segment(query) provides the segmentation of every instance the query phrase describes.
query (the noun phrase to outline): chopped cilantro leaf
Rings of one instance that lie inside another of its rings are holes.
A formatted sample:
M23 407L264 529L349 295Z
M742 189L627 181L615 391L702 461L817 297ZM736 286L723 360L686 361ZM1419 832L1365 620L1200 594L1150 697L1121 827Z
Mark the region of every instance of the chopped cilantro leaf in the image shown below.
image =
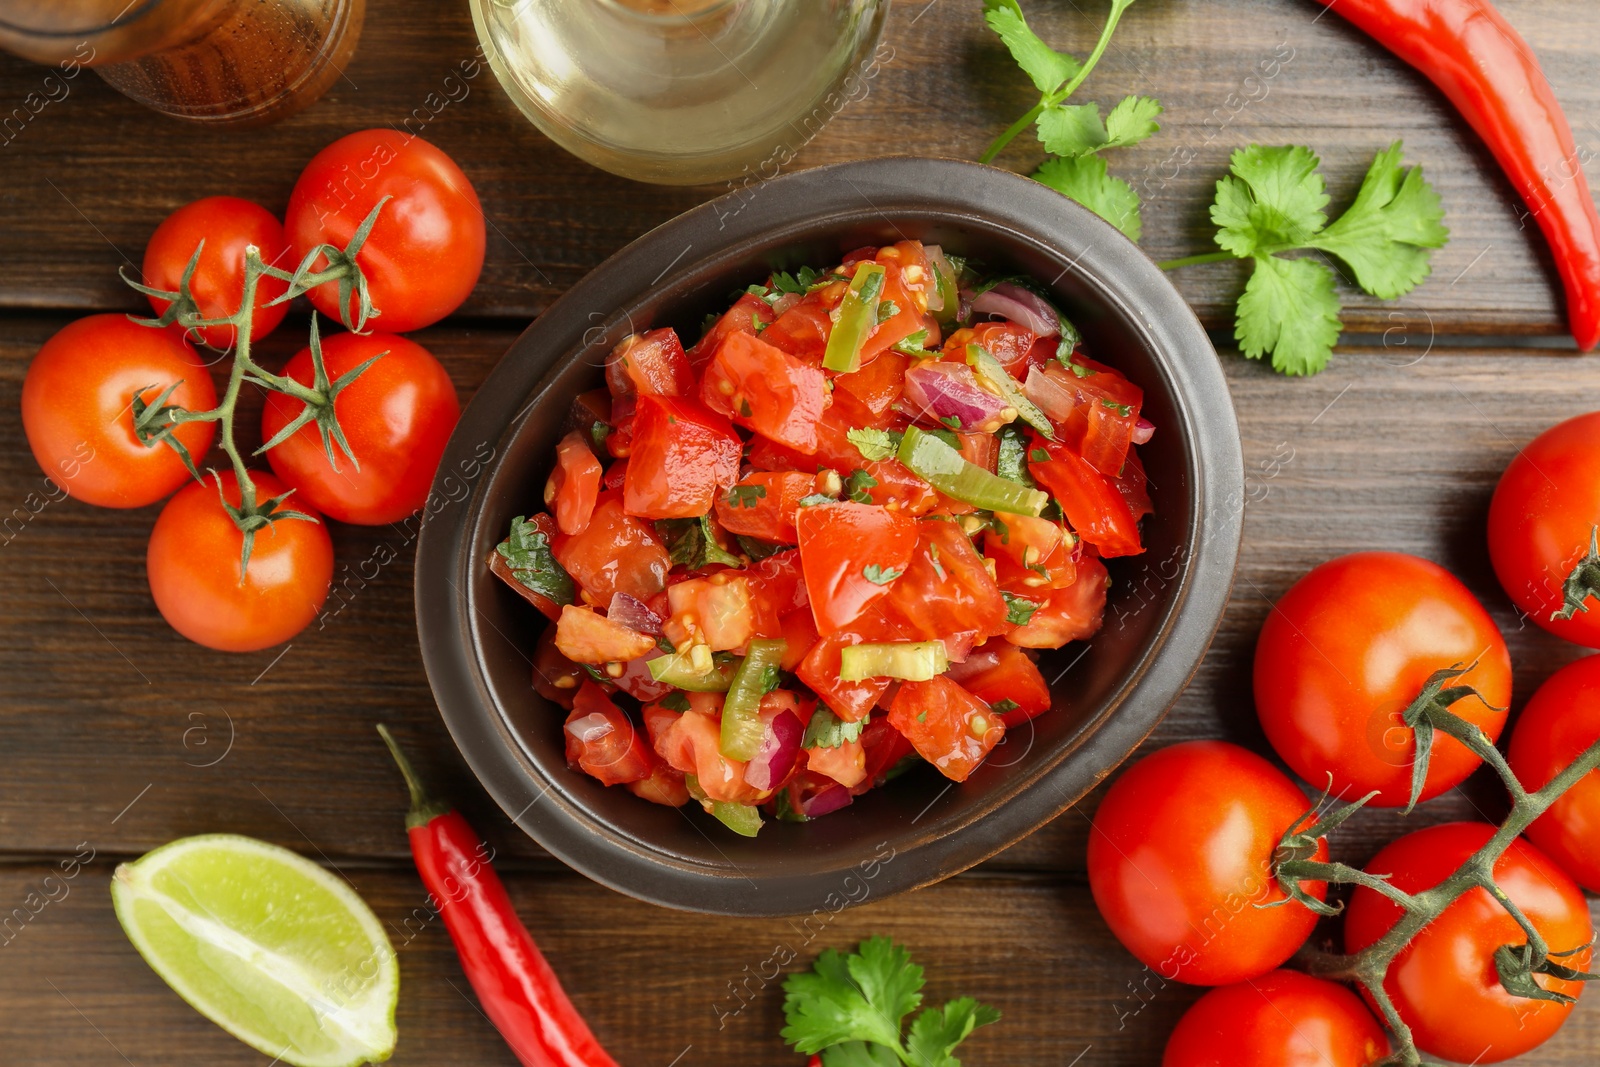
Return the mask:
M898 304L893 301L883 301L878 305L877 312L877 322L881 324L896 316L900 310Z
M1045 450L1036 448L1029 451L1029 459L1033 462L1037 462L1042 463L1050 461L1049 453Z
M856 502L866 504L872 503L872 498L869 490L877 486L879 482L863 469L856 469L849 477L844 484L845 495L850 499Z
M1017 702L1009 698L1003 698L990 704L991 711L997 714L1003 714L1017 709L1019 706Z
M575 588L571 577L555 558L548 537L536 524L519 515L512 520L507 540L497 546L497 551L508 563L513 576L520 584L558 605L566 605L575 602Z
M793 547L775 543L743 535L736 535L736 540L742 550L754 563Z
M1008 622L1023 627L1029 623L1033 615L1042 605L1034 601L1018 596L1009 592L1001 591L1007 606L1007 614Z
M767 495L765 486L759 484L741 485L732 486L727 494L727 502L730 507L743 508L752 508Z
M670 563L694 570L716 563L740 568L744 561L725 550L717 541L708 514L697 518L665 519L655 521L656 529L668 546Z
M685 693L674 689L655 703L672 711L684 712L689 710L691 705Z
M899 432L873 428L853 428L847 432L847 437L867 461L880 461L890 458L896 454L903 435Z
M960 418L954 415L950 415L941 418L939 421L952 430L957 431L962 430L963 424Z
M1107 399L1102 399L1100 402L1103 407L1114 412L1123 417L1128 417L1132 414L1132 409L1131 405L1118 403Z
M846 722L838 718L834 712L824 704L819 703L802 738L802 748L835 748L858 739L865 726L865 721Z
M868 564L863 569L863 576L870 582L877 585L885 585L899 577L904 571L881 567L876 564Z
M1009 480L1033 487L1035 483L1027 469L1028 450L1024 432L1014 424L1007 424L999 429L999 444L996 469L999 476Z
M925 328L910 334L898 341L892 346L894 350L903 354L919 357L927 356L929 352L924 346L929 334Z

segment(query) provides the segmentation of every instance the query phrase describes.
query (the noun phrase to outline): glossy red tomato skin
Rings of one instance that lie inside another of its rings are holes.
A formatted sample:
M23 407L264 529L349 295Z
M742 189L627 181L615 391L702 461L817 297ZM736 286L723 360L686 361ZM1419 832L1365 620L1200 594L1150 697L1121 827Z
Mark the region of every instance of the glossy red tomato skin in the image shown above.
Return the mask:
M458 166L442 151L422 139L387 128L351 133L324 148L308 163L292 191L286 215L286 231L297 262L322 243L344 248L365 218L384 196L390 197L356 259L367 277L372 305L382 314L367 325L395 333L409 332L442 319L467 299L480 275L485 253L485 223L477 194ZM310 292L311 303L323 314L341 322L337 284L330 282Z
M1484 889L1472 889L1451 905L1402 950L1388 971L1385 987L1423 1052L1458 1062L1493 1063L1527 1052L1551 1037L1571 1013L1572 1005L1513 997L1501 987L1492 955L1500 945L1521 945L1527 939L1517 924ZM1586 946L1594 934L1586 902L1576 882L1528 841L1517 838L1492 868L1496 882L1530 919L1555 952ZM1392 885L1411 894L1441 883L1492 837L1496 828L1484 823L1462 822L1434 826L1397 839L1374 856L1364 869L1371 873L1392 875ZM1380 938L1399 918L1399 907L1374 891L1357 887L1345 912L1344 937L1346 952L1357 952ZM1578 997L1583 985L1538 975L1534 979L1543 987ZM1561 962L1578 970L1588 970L1590 950Z
M695 385L694 371L675 331L670 328L659 328L644 333L631 335L620 342L608 357L606 365L606 385L614 398L642 393L672 395L691 395Z
M1064 588L1027 591L1033 595L1044 591L1049 597L1032 614L1026 623L1006 633L1006 640L1021 647L1046 649L1061 647L1073 640L1085 640L1097 633L1103 624L1110 579L1104 564L1094 557L1086 556L1075 562L1075 580Z
M724 340L705 369L700 394L703 404L743 427L804 454L815 453L817 446L817 422L829 401L822 369L788 354L750 334L737 331Z
M298 490L296 499L307 501L329 517L352 524L377 525L396 522L416 512L426 501L440 458L461 412L458 397L448 373L424 347L397 335L376 332L364 335L341 333L325 338L321 344L329 379L335 380L373 356L381 357L335 398L335 412L359 467L334 446L340 461L338 471L331 466L315 425L308 424L266 454L276 474ZM269 394L263 411L262 440L269 440L300 413L301 402L277 392ZM291 359L282 373L306 386L314 382L311 349L305 348Z
M1390 1046L1383 1028L1357 995L1344 985L1287 970L1275 970L1252 980L1212 989L1186 1011L1168 1040L1161 1067L1367 1067L1389 1053Z
M147 448L135 435L131 403L136 390L150 404L172 383L182 382L167 401L194 411L207 411L217 404L211 377L179 332L136 325L123 315L105 314L78 319L55 334L41 348L30 365L21 390L24 429L35 458L47 476L67 494L92 505L122 508L144 507L171 494L191 478L176 452L165 444ZM215 435L215 423L190 423L175 431L198 465Z
M1337 558L1312 569L1284 594L1263 625L1254 660L1254 689L1258 714L1272 747L1301 778L1321 789L1331 775L1334 795L1356 797L1377 789L1376 806L1399 806L1407 803L1411 785L1412 734L1399 717L1436 670L1477 662L1477 667L1452 683L1474 686L1485 700L1460 699L1449 710L1482 728L1493 741L1503 728L1511 694L1511 669L1508 648L1488 614L1461 582L1435 563L1394 552L1364 552ZM1429 799L1462 782L1480 761L1453 738L1437 734L1421 799Z
M205 244L191 283L191 292L203 317L221 318L239 311L244 283L246 248L254 244L265 264L290 271L294 266L282 224L265 207L237 197L217 196L194 201L173 212L157 228L146 247L142 268L144 285L177 293L185 269L197 246ZM287 314L288 304L270 304L288 290L286 282L264 274L258 279L250 336L253 342L272 332ZM215 326L197 331L207 346L223 351L233 346L236 330L231 326ZM171 302L150 296L150 303L159 317Z
M1571 642L1600 649L1600 599L1590 595L1584 602L1587 608L1564 620L1551 617L1564 606L1563 585L1574 566L1588 554L1592 530L1600 523L1600 481L1594 473L1600 468L1600 411L1574 417L1549 429L1516 453L1499 481L1490 505L1488 524L1489 556L1502 587L1524 613L1541 627Z
M1519 716L1511 736L1507 759L1522 785L1530 791L1541 788L1600 737L1600 656L1590 656L1567 665L1539 687ZM1547 811L1529 827L1524 835L1589 891L1600 893L1600 769L1586 775L1559 797Z
M147 551L147 572L152 595L161 614L176 631L198 644L224 651L253 651L279 644L301 632L317 615L328 596L333 568L333 549L325 522L283 519L257 533L244 583L239 580L243 536L219 502L217 478L230 504L239 505L238 486L232 472L222 472L201 483L191 482L168 502L154 526ZM290 488L271 473L252 471L258 501L282 494ZM295 497L289 506L315 516L314 510Z
M922 519L917 521L917 544L903 574L890 585L889 600L901 618L908 623L916 640L939 640L957 632L973 631L975 643L1011 630L1006 603L980 555L956 523L940 519Z
M795 522L800 500L814 491L815 479L801 471L754 472L743 477L737 485L718 495L715 506L717 521L729 532L780 544L795 544L797 536Z
M711 511L718 495L738 481L741 444L726 418L687 398L656 395L639 396L631 452L624 484L624 502L628 514L648 519L699 517Z
M1202 985L1223 985L1247 980L1279 967L1304 943L1315 925L1317 915L1296 902L1258 908L1285 899L1272 873L1273 854L1282 836L1312 805L1289 778L1263 758L1236 745L1218 741L1193 741L1161 748L1124 771L1104 797L1093 819L1088 855L1090 886L1100 913L1123 945L1164 979ZM1326 893L1322 883L1302 883L1319 899Z
M654 754L627 717L595 682L586 679L580 685L565 724L564 734L568 764L608 786L638 781L648 777L656 765Z
M943 675L924 681L901 682L889 709L887 721L906 738L921 756L952 781L964 782L1004 737L1005 725L986 703Z
M588 525L577 535L559 535L552 543L553 554L593 605L606 606L617 591L624 592L645 602L664 589L671 564L668 552L651 528L624 512L620 492L613 490L601 494Z
M947 676L992 706L1003 700L1010 700L1016 707L998 714L1008 728L1014 728L1051 708L1052 701L1048 686L1037 665L1021 648L1003 640L992 640L973 650L966 660L952 666Z
M590 448L585 432L574 429L557 444L557 463L548 483L547 489L559 529L567 535L580 533L590 521L599 493L602 479L602 467Z
M1029 436L1029 470L1036 481L1057 499L1073 529L1105 558L1143 553L1137 518L1112 480L1099 472L1065 445L1048 441L1032 432Z
M827 504L820 504L800 509L796 519L799 549L812 609L819 633L825 636L847 627L859 618L871 604L889 593L889 584L908 569L919 536L914 519L883 508L846 501Z

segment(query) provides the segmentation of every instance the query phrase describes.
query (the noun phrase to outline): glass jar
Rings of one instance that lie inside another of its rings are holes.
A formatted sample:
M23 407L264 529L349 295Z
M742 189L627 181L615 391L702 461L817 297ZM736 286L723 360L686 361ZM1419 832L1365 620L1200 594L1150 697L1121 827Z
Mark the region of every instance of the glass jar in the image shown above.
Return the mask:
M734 178L748 171L770 178L840 109L865 94L878 66L875 54L889 0L472 0L473 19L488 61L512 100L543 133L567 150L600 168L637 180L666 184L699 184Z
M313 103L338 79L353 54L363 20L365 0L50 0L0 0L0 47L41 63L59 64L65 70L91 66L115 89L152 109L174 117L211 123L249 126L278 120Z

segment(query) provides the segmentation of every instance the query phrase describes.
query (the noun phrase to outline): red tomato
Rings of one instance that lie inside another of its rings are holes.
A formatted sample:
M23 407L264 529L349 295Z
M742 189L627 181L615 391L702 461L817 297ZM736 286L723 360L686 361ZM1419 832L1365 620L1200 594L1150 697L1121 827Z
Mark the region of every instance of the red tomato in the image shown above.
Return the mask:
M1286 970L1275 970L1253 980L1210 990L1185 1012L1168 1041L1161 1067L1366 1067L1387 1055L1391 1048L1383 1028L1357 995L1341 984Z
M566 435L557 445L557 462L546 488L546 503L552 506L561 532L569 535L579 533L588 525L598 498L602 475L601 465L592 452L587 437L582 431L574 430Z
M888 722L906 738L920 755L948 778L958 782L965 781L1004 736L1006 727L1000 717L992 713L988 705L945 676L936 676L929 681L901 683L888 712Z
M922 329L927 300L925 290L931 276L919 244L914 251L909 247L914 242L901 242L878 250L874 258L885 267L884 281L880 291L879 308L880 316L892 310L893 314L881 319L861 346L862 362L868 363L900 341ZM908 271L918 272L915 280L908 276Z
M243 293L245 250L253 244L266 264L291 272L294 267L282 224L266 209L250 201L225 195L197 200L177 209L156 228L145 250L142 268L144 285L176 293L189 261L203 240L204 247L189 286L200 314L207 319L231 316L239 310ZM280 324L288 310L288 303L266 306L287 291L287 283L265 274L258 279L250 337L253 342L267 335ZM205 345L221 350L232 348L236 332L234 326L214 326L197 330ZM150 304L159 317L171 302L150 296Z
M680 396L692 395L695 389L695 375L677 335L671 328L660 328L641 334L632 334L622 340L609 355L606 365L606 381L611 394L618 397L641 393Z
M578 535L555 537L552 547L555 557L594 605L608 605L613 595L620 590L644 602L665 588L670 559L659 539L649 527L624 513L619 492L609 491L601 495L588 526Z
M1006 641L989 641L971 652L965 660L950 667L948 677L991 706L1008 728L1013 728L1051 708L1052 700L1048 686L1036 663L1020 648Z
M1321 789L1330 779L1335 796L1357 797L1376 789L1375 805L1404 806L1411 789L1413 738L1400 716L1437 669L1478 665L1448 685L1472 685L1484 699L1463 698L1449 710L1483 729L1492 741L1503 729L1511 693L1511 670L1508 649L1488 613L1459 581L1437 564L1397 552L1366 552L1336 558L1313 569L1286 592L1264 623L1255 654L1254 687L1258 714L1272 747L1304 780ZM1464 780L1481 762L1465 746L1438 731L1421 800L1436 796Z
M164 444L146 447L135 434L131 403L136 393L152 404L167 386L181 382L166 403L197 411L211 410L217 402L210 376L178 332L141 326L116 313L81 318L60 330L43 345L30 364L22 388L23 424L33 455L49 479L69 495L93 505L124 508L140 507L164 498L191 479L176 451ZM174 431L198 466L214 437L215 423L195 422Z
M1036 433L1029 433L1029 470L1035 480L1056 498L1073 529L1104 558L1143 553L1137 518L1114 482L1061 443L1047 441Z
M1011 375L1021 381L1025 381L1029 370L1034 363L1031 354L1038 336L1023 326L1008 322L981 322L966 330L958 330L945 342L944 351L950 358L962 362L967 361L967 344L976 344L988 351ZM1053 340L1048 351L1054 352Z
M1600 738L1600 656L1591 656L1568 665L1545 682L1533 695L1519 717L1511 736L1508 759L1522 786L1531 792L1544 786ZM1526 836L1586 888L1600 893L1600 771L1592 771L1565 792L1526 832Z
M801 499L814 492L816 479L800 471L758 472L747 475L726 492L717 497L715 506L717 522L729 532L780 544L795 544L797 536L795 518Z
M749 293L743 293L725 313L704 334L687 354L692 367L696 369L702 368L728 336L737 333L755 334L759 328L767 328L774 320L773 310L765 301Z
M916 524L918 540L903 574L890 585L889 600L899 615L908 622L915 639L939 640L958 632L972 633L974 643L1004 633L1012 627L1007 620L1007 605L977 550L955 522L942 519L921 519Z
M684 774L669 766L655 756L651 771L647 777L624 785L626 789L642 799L665 806L680 807L688 803L691 798L685 784Z
M1029 395L1056 426L1063 444L1099 473L1111 479L1119 473L1129 451L1142 404L1143 392L1115 370L1081 356L1074 356L1070 370L1053 360L1029 375Z
M1076 563L1076 580L1064 588L1049 590L1047 599L1033 611L1027 622L1005 635L1008 642L1026 648L1058 648L1073 640L1086 640L1097 632L1103 623L1110 578L1104 565L1093 556L1084 556Z
M353 524L376 525L398 522L424 506L440 459L461 412L457 393L446 371L424 347L396 335L340 333L321 341L327 375L334 381L374 356L380 357L335 397L334 410L356 462L352 462L335 443L337 470L330 462L315 423L309 423L266 453L274 472L298 490L298 496L332 518ZM270 440L302 412L305 404L282 393L269 393L262 415L262 440ZM313 357L309 347L294 355L282 373L306 386L314 385Z
M1423 1052L1458 1062L1490 1063L1521 1055L1546 1041L1566 1021L1573 1005L1514 997L1501 986L1493 956L1499 946L1525 944L1525 933L1485 889L1469 889L1402 950L1389 969L1384 986ZM1530 844L1518 838L1492 868L1495 881L1557 952L1587 946L1594 936L1589 911L1581 890L1564 871ZM1414 894L1442 882L1494 836L1495 826L1466 822L1438 825L1400 837L1375 855L1365 868L1370 873L1391 875L1391 885ZM1346 951L1356 953L1380 938L1400 917L1400 907L1369 888L1357 887L1345 912L1344 936ZM1539 986L1577 998L1584 985L1536 974ZM1590 949L1559 962L1580 971L1589 969Z
M809 293L777 317L761 333L763 340L793 355L818 362L823 358L832 326L830 310L837 305L844 288L841 283L838 294L827 294L823 291ZM756 298L748 297L760 305L765 303Z
M489 570L509 587L553 622L560 617L561 606L518 580L507 558L499 551L498 546L488 554ZM547 513L540 513L528 518L528 523L534 526L552 546L557 535L554 521ZM509 536L500 543L509 543Z
M891 680L884 677L874 677L852 682L840 679L842 648L859 643L904 640L908 636L902 623L880 601L872 605L846 628L816 639L797 669L797 675L840 718L846 721L859 721L867 717L888 689Z
M725 417L709 411L691 399L653 395L640 395L633 430L633 439L624 491L625 508L629 514L651 519L697 517L711 511L718 493L738 481L741 444Z
M682 581L667 587L672 616L665 628L666 634L676 647L699 643L707 644L713 652L737 649L745 645L753 635L754 611L749 579L730 571L722 571L708 577Z
M693 706L668 724L656 736L655 747L657 752L669 765L683 773L696 775L700 786L710 800L747 804L759 802L764 794L744 781L745 762L723 756L720 750L720 718L721 694L694 694L690 698Z
M852 788L860 784L867 778L866 755L860 738L832 747L816 747L804 750L806 755L806 767L815 773L824 775L847 788Z
M906 369L912 358L890 350L882 353L857 371L838 375L834 379L835 399L839 390L852 395L872 417L883 416L900 397Z
M462 171L444 152L415 136L384 128L351 133L324 148L305 166L290 196L285 225L297 262L323 243L343 249L380 199L390 197L356 258L367 279L371 302L381 317L371 324L401 334L436 322L455 310L471 294L482 268L485 250L485 222L476 192ZM337 283L329 282L310 292L311 303L323 314L342 322ZM313 267L325 266L325 259L319 256Z
M1286 900L1274 877L1274 853L1284 833L1312 806L1296 785L1265 759L1236 745L1218 741L1195 741L1169 746L1139 760L1115 781L1094 815L1088 854L1090 887L1100 913L1122 944L1164 979L1202 985L1221 985L1248 980L1280 966L1307 940L1318 916L1293 900L1276 907L1256 907ZM1320 900L1326 892L1321 882L1301 885ZM1316 859L1326 860L1326 848L1320 842Z
M749 333L731 333L715 352L704 373L699 396L708 408L767 438L808 455L817 451L817 422L829 401L821 368L793 357Z
M575 662L597 665L614 662L623 663L645 656L657 648L654 638L637 632L587 607L569 604L563 607L557 623L556 646L565 656Z
M325 523L286 518L256 532L249 566L240 582L243 535L219 501L218 487L231 505L240 505L239 485L231 471L210 476L205 483L191 482L165 505L151 533L147 554L147 572L153 599L164 618L178 632L196 643L224 651L253 651L281 643L299 633L316 617L328 595L333 569L333 548ZM251 471L259 502L286 492L289 487L271 474ZM315 515L313 510L291 497L288 507Z
M1519 608L1541 627L1565 639L1592 648L1600 648L1600 605L1594 567L1577 576L1570 605L1563 588L1587 558L1596 527L1600 525L1600 481L1594 474L1600 467L1600 411L1569 419L1544 432L1515 455L1502 476L1490 504L1488 527L1490 557L1501 585ZM1553 617L1565 607L1573 609L1571 619Z
M569 765L590 775L608 786L641 780L649 776L656 765L652 755L627 717L595 682L585 680L576 693L572 709L565 722L566 755Z
M801 508L797 516L798 544L811 605L819 633L826 635L844 628L859 618L870 604L889 593L889 584L905 572L910 563L919 537L915 520L881 507L848 502L838 502Z

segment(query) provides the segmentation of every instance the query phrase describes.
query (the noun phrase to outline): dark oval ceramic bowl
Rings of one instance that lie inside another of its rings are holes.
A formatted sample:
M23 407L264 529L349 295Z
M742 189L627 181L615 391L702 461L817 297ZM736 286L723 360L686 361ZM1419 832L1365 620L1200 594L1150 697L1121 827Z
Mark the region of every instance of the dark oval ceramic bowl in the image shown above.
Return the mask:
M696 911L745 915L790 915L840 907L938 881L991 856L1065 810L1118 765L1164 715L1202 659L1225 607L1240 541L1243 474L1240 440L1228 389L1207 336L1164 274L1121 234L1090 212L1029 179L964 161L891 158L816 168L752 185L688 212L641 237L576 284L518 339L469 404L445 454L419 540L415 593L422 654L441 713L463 755L502 808L544 848L596 881L650 902ZM1159 429L1141 451L1157 513L1144 521L1145 554L1114 562L1105 626L1091 641L1044 654L1040 665L1053 686L1054 710L1012 733L965 783L953 784L925 765L866 795L844 810L804 824L770 821L754 840L736 836L696 809L655 806L566 767L561 729L564 713L531 689L530 656L545 619L488 573L485 560L515 516L538 510L554 447L575 394L600 385L605 354L628 332L669 324L692 340L708 312L726 308L730 294L778 269L835 262L848 249L908 238L936 242L997 272L1026 274L1049 286L1095 356L1119 368L1145 390L1144 413Z

